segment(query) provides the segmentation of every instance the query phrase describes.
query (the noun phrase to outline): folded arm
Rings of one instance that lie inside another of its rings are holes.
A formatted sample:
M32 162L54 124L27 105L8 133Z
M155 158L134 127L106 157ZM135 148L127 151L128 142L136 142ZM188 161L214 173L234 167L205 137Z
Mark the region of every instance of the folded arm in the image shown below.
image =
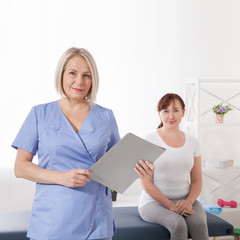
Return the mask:
M62 172L60 171L48 170L38 166L32 162L34 155L31 153L22 149L18 148L15 163L14 169L16 177L21 178L27 179L31 181L40 183L49 184L57 184L62 185L68 187L76 187L83 186L91 180L88 176L92 175L91 171L83 169L74 169L67 171Z

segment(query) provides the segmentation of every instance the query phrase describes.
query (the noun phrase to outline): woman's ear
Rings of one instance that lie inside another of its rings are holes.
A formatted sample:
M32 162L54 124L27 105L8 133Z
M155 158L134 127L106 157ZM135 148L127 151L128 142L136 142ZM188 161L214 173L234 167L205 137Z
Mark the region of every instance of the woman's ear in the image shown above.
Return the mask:
M160 110L158 113L160 121L161 124L162 122L162 120Z
M183 111L182 109L183 113L182 117L184 117L185 113L185 112L184 108Z

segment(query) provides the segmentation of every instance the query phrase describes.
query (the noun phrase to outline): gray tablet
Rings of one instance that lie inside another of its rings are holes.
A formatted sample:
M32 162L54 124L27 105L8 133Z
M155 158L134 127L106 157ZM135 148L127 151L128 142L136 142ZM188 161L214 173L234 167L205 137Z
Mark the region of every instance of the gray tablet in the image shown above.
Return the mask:
M134 170L135 165L140 159L145 161L147 160L153 163L165 150L165 149L157 145L151 143L131 133L128 133L116 144L101 158L89 169L94 173L90 178L122 194L138 177Z

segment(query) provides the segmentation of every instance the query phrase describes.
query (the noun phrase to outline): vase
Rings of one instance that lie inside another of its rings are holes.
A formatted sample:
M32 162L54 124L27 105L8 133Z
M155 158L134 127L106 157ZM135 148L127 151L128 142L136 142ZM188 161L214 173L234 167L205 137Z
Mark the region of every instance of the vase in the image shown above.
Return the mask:
M111 191L112 199L112 201L116 201L117 196L117 192L115 191Z
M218 123L223 123L224 116L220 114L216 114L215 122Z

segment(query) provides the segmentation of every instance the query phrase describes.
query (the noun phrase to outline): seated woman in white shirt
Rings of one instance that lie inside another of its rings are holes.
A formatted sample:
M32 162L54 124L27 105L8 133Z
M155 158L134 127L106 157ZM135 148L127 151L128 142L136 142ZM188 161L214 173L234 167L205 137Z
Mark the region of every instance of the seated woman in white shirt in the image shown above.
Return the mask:
M155 161L154 165L148 162L140 161L136 166L135 171L138 175L141 181L143 188L139 204L139 213L143 220L161 225L167 228L171 235L171 240L186 240L189 232L193 240L208 240L208 230L206 220L206 213L197 199L200 193L202 184L201 159L198 142L195 138L187 135L178 128L185 112L185 104L180 96L172 93L168 93L161 98L158 104L158 111L161 122L156 131L147 135L146 139L155 144L166 148L166 151Z

